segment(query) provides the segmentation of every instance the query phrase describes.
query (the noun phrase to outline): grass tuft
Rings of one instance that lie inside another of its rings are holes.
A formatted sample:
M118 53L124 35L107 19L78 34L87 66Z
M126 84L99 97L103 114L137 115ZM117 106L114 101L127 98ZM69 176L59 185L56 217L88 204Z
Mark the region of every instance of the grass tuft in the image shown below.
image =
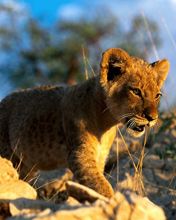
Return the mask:
M143 181L143 176L142 171L143 167L143 163L145 156L145 147L149 131L149 129L146 125L146 131L145 133L143 145L139 156L137 159L137 164L134 160L132 155L124 138L118 126L117 127L118 131L123 142L126 148L126 149L131 161L134 168L134 175L132 177L132 184L130 184L130 189L131 189L136 192L137 192L141 195L144 195L145 193L145 189Z

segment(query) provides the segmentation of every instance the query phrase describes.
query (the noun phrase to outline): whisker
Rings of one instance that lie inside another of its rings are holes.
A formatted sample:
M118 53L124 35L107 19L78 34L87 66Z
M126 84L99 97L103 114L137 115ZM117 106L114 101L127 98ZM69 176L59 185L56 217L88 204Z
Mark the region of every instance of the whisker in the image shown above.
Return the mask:
M126 124L125 122L125 125L129 124L130 127L130 124L134 122L134 118L132 118L128 120Z
M135 122L134 123L134 118L129 119L124 125L125 129L125 136L127 133L127 124L129 124L128 127L131 128L133 127Z
M119 121L120 121L125 118L131 116L135 115L133 114L135 113L129 113L131 112L121 115ZM102 111L103 113L107 111L108 110L112 110L114 108L118 106L115 104L114 105L108 106Z
M136 122L134 120L130 125L129 127L132 128L134 128L136 124Z
M124 114L119 117L127 116L132 115L133 115L133 113L129 113L131 112Z
M128 113L126 113L120 116L118 121L120 122L121 121L126 118L134 115L134 113L130 112ZM103 113L107 111L107 110L111 110L110 111L114 108L117 107L115 103L114 105L108 106L102 111Z
M120 117L119 121L121 121L121 120L130 116L133 116L133 113L129 113L125 114L121 116Z
M135 127L136 123L134 122L132 122L128 127L128 128L133 129Z
M108 106L102 111L103 113L107 111L108 110L110 110L117 106L115 103L114 105Z

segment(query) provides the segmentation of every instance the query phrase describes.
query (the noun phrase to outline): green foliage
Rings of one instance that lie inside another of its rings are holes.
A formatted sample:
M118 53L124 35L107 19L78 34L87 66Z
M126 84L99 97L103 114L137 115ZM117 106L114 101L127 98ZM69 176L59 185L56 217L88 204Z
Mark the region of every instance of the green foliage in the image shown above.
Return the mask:
M124 37L124 39L121 45L121 47L128 51L132 54L134 54L145 59L148 58L153 48L151 47L158 47L161 45L161 41L158 35L159 31L158 27L156 23L142 16L136 16L132 21L132 23L130 29L126 34ZM150 38L150 41L149 39L149 34L150 36L152 32L152 43Z

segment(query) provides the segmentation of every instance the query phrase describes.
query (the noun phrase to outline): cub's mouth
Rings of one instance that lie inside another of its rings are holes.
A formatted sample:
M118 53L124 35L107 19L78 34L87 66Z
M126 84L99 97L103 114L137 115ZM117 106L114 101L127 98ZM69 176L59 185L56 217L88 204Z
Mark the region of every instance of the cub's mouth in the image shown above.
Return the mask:
M146 122L143 122L139 123L135 122L135 120L131 122L130 121L129 119L127 122L127 131L131 136L136 137L141 137L145 132L146 126L147 126Z
M145 125L139 125L141 126L136 126L132 128L128 127L127 126L127 131L130 135L134 137L138 137L142 136L145 132Z

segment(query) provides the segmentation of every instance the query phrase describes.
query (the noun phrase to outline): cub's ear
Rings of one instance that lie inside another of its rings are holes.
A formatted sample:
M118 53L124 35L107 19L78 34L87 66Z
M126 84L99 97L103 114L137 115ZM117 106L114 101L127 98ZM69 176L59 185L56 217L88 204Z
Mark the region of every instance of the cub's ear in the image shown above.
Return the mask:
M130 57L127 52L119 48L110 48L103 53L101 62L100 67L101 68L100 73L100 80L101 84L105 85L110 81L112 81L119 76L124 72L125 68L127 62Z
M162 59L164 60L157 61L151 64L150 64L155 70L157 74L158 85L161 87L166 79L169 71L170 65L169 61L166 59Z

